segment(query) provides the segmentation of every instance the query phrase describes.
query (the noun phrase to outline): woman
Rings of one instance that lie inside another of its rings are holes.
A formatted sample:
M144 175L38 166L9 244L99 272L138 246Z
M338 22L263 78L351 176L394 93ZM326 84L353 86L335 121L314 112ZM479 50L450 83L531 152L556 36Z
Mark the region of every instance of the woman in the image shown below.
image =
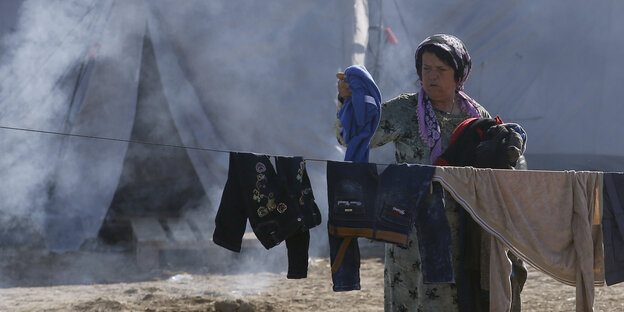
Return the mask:
M481 106L462 91L471 68L470 56L461 40L451 35L441 34L427 37L418 47L415 53L416 69L422 86L418 94L403 94L382 104L380 123L370 142L370 147L375 148L394 141L397 163L431 164L448 146L453 130L464 120L471 117L491 118L490 114ZM416 230L412 229L410 236L409 248L403 248L390 244L386 244L384 279L385 311L458 311L457 289L455 284L423 284ZM454 273L457 277L459 248L458 241L459 215L460 206L447 195L446 212L451 232ZM339 99L350 95L344 73L337 73L338 83ZM339 142L345 144L340 135L341 126L337 120L336 129Z

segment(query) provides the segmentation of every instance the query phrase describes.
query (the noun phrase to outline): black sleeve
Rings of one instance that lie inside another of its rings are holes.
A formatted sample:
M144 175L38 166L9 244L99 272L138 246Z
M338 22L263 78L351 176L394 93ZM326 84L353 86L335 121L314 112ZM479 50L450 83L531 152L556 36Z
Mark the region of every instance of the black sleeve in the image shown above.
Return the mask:
M215 230L213 234L213 242L218 245L233 251L238 252L241 250L242 238L245 232L247 220L247 216L240 188L239 177L240 179L237 153L230 153L228 176L226 184L224 188L220 204L215 219Z

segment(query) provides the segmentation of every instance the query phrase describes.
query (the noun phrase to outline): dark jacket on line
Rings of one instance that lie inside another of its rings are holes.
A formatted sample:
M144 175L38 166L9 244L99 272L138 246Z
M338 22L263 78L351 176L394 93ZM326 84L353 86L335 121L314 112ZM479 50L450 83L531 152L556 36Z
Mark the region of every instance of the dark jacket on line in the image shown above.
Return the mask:
M228 177L215 220L216 225L213 237L215 244L239 253L248 220L256 236L265 248L270 249L285 240L288 251L289 267L288 278L304 278L307 270L309 239L309 229L319 225L321 221L321 214L315 202L304 160L300 157L276 157L276 168L274 168L268 156L245 153L230 153Z

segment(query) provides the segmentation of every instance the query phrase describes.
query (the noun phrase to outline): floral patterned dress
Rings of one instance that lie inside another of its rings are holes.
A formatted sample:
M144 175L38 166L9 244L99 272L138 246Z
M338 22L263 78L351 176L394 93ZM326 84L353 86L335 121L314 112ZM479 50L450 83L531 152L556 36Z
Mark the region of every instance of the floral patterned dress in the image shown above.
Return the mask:
M412 227L408 247L404 248L391 244L386 244L384 279L384 305L385 311L458 311L457 289L454 284L423 284L420 256L416 229ZM380 123L370 143L371 148L378 147L393 141L395 145L396 163L429 164L430 154L430 149L420 136L417 118L417 94L403 94L384 103L382 107ZM454 271L458 273L457 258L459 254L458 235L460 206L449 196L445 196L447 205L446 212L451 232L453 263ZM455 115L438 110L434 110L440 126L443 151L448 146L453 131L460 123L470 117L464 113ZM482 107L477 106L481 116L485 118L491 118L490 114ZM339 134L341 129L340 122L336 121L336 132L339 143L344 144Z

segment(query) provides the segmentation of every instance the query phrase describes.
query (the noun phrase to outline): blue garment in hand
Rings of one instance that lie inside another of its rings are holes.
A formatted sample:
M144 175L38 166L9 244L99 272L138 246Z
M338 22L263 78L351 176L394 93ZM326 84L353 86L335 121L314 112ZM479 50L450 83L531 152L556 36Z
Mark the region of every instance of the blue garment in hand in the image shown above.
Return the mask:
M368 162L369 156L369 143L379 123L381 111L381 94L372 77L363 65L352 65L345 70L346 77L345 80L349 84L349 88L352 92L352 96L346 97L343 105L338 113L338 117L343 127L341 135L347 145L345 156L345 161Z

